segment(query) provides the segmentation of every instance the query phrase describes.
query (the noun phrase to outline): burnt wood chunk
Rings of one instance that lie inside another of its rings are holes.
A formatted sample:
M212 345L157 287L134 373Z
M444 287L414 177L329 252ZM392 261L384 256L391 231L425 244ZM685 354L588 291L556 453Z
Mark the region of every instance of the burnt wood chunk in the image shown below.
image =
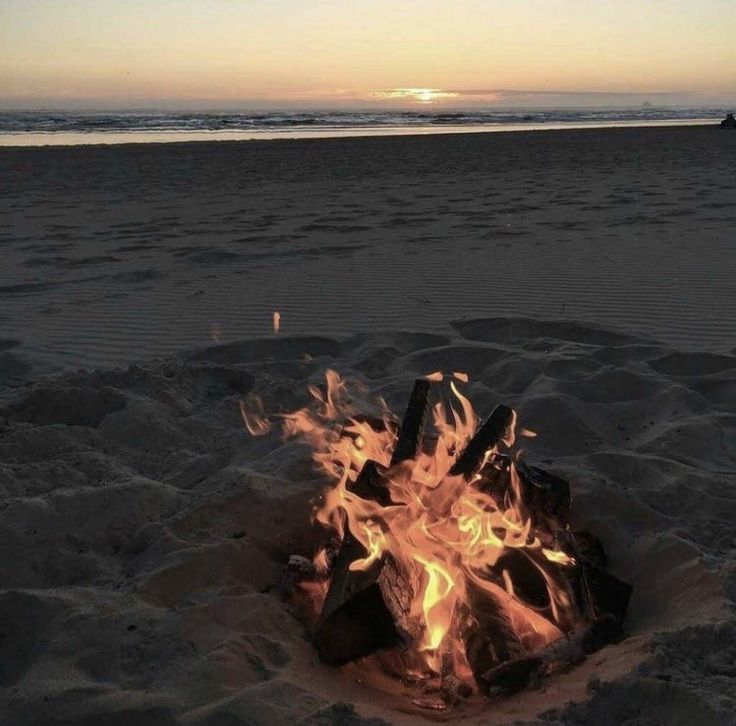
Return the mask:
M368 460L363 467L355 482L346 484L349 491L366 500L374 501L384 507L395 504L391 499L389 490L386 485L386 481L384 477L384 467L372 460Z
M427 407L430 382L425 379L417 379L415 383L400 427L397 440L391 460L392 466L407 460L415 459L420 449Z
M557 532L557 545L577 562L573 568L566 568L566 578L581 614L592 621L610 615L621 625L624 620L633 588L629 584L622 581L600 566L601 557L605 562L605 555L601 543L595 538L584 533L577 535L568 530Z
M619 625L623 624L633 588L627 583L622 581L607 571L589 562L583 561L582 568L594 613L598 618L608 615L612 616Z
M607 558L601 541L593 534L587 531L576 530L573 535L578 552L584 561L604 570L607 564Z
M522 502L533 516L535 526L541 528L547 539L558 530L567 528L570 518L571 496L569 483L564 479L534 465L529 464L522 460L515 460L514 465L522 485ZM509 472L511 465L511 458L505 454L498 454L493 456L481 472L481 480L477 487L494 497L497 501L501 501L511 485Z
M517 461L516 468L523 485L522 497L527 508L534 513L536 522L541 518L553 521L556 529L564 529L569 525L571 498L569 482L544 470L540 467L529 465L522 461Z
M565 636L531 654L507 661L491 669L482 675L481 679L491 696L512 694L521 690L538 678L582 662L586 656L598 650L618 637L620 633L620 626L613 617L609 615L574 629Z
M466 657L479 687L483 687L482 675L505 661L521 657L525 651L521 642L516 634L505 610L494 598L473 584L468 589L470 614L462 633Z
M455 462L449 472L451 476L463 475L466 479L470 479L472 475L481 464L486 451L490 448L495 446L508 436L509 430L513 425L515 417L514 410L504 405L499 405L493 411L487 420L475 433Z
M583 559L578 549L573 533L567 529L555 532L555 547L562 551L574 560L574 565L559 565L555 566L561 581L566 587L572 602L575 606L577 616L589 622L595 621L596 613L583 566Z
M366 556L366 550L352 535L347 534L335 564L333 576L320 618L313 633L313 640L321 659L330 665L341 665L383 649L407 644L419 635L409 616L411 604L411 587L409 579L389 555L375 563L367 570L350 570L351 563Z

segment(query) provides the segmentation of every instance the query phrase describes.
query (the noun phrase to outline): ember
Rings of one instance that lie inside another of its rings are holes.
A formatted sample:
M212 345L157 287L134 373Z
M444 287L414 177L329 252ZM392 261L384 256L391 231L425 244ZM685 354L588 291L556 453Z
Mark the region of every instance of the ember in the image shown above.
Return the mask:
M311 568L301 560L292 577L313 612L313 641L323 661L336 666L392 649L392 657L378 656L392 674L423 686L423 695L437 695L430 707L453 702L475 690L492 696L520 690L545 674L570 666L619 636L632 588L606 571L602 544L592 535L570 531L570 488L566 481L518 458L515 448L517 413L500 404L482 424L456 382L469 380L465 373L453 372L447 391L441 383L448 378L439 371L415 382L401 425L380 400L375 417L355 410L342 379L333 371L327 371L325 392L311 386L312 405L282 416L285 434L302 436L313 449L313 458L334 481L315 504L314 519L320 544ZM265 434L271 427L258 408L242 413L251 434ZM433 404L431 432L424 436L426 414L433 389L450 398ZM534 436L533 432L519 428L519 436Z

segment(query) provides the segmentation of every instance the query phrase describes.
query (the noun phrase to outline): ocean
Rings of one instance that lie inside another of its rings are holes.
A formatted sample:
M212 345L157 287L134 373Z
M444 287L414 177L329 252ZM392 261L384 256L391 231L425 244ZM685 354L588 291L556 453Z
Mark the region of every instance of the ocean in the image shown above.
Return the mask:
M440 111L395 111L199 112L138 110L134 111L0 111L0 146L232 139L259 139L467 132L475 131L534 130L569 128L593 128L622 126L678 125L716 123L726 115L726 109L704 108L639 107L628 109L567 109Z

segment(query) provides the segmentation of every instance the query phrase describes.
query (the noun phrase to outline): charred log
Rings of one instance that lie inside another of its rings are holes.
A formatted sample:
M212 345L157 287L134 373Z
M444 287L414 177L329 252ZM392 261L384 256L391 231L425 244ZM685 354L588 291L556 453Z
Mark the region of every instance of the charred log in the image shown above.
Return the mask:
M497 445L504 439L510 436L511 430L514 424L515 414L511 408L500 404L493 411L487 420L476 432L450 469L450 476L462 475L468 480L481 464L487 450Z
M539 467L529 465L522 461L516 462L516 468L523 485L522 495L526 507L536 515L535 520L546 520L551 524L553 529L565 529L569 524L571 500L569 483L560 477L552 474Z
M535 527L545 544L550 544L556 531L567 528L570 518L571 497L569 482L537 466L533 466L521 461L516 461L514 465L521 483L521 503L533 515ZM490 495L501 505L511 486L511 478L510 474L511 458L504 454L495 454L480 472L481 478L477 485L479 489Z
M582 566L591 601L593 611L596 617L600 618L608 615L614 618L618 624L622 625L626 615L633 588L627 583L622 581L606 570L584 561Z
M510 487L510 457L504 454L499 454L491 457L487 463L479 472L480 478L475 485L478 489L491 496L499 505L503 500L506 493Z
M467 616L463 636L466 658L479 686L483 685L481 678L484 673L506 661L521 657L525 651L504 608L492 597L475 586L470 586L468 590L469 615Z
M427 408L430 383L424 379L418 379L415 383L408 403L406 411L398 432L397 440L389 466L394 466L404 461L414 459L417 455L421 446L425 418ZM364 499L375 501L382 506L389 506L395 503L390 498L389 490L386 484L386 469L377 462L369 460L364 465L356 481L348 485L349 490Z
M366 570L350 570L351 563L366 557L368 551L348 531L343 541L339 554L334 563L332 579L314 635L314 643L323 661L335 665L340 665L382 649L407 643L420 636L410 618L412 591L410 579L390 556L386 556ZM429 382L425 380L416 380L399 432L391 463L395 465L416 457L420 446L428 400ZM347 488L362 498L387 506L394 504L387 486L384 467L374 461L367 461L355 482Z
M420 448L429 395L430 383L427 379L417 379L415 383L400 427L397 440L391 460L392 466L404 461L416 458Z
M373 460L368 460L364 465L360 473L355 481L347 485L347 489L363 499L373 501L384 507L395 504L391 499L390 492L386 484L386 480L384 476L385 468Z
M586 656L598 650L618 637L620 633L620 626L612 616L605 616L570 632L565 636L534 653L502 663L481 675L481 680L490 696L507 695L520 691L539 678L554 672L563 670L584 660Z
M605 555L601 543L591 535L580 536L567 530L558 532L559 547L576 560L575 568L568 568L567 578L580 609L580 614L592 621L610 615L621 625L624 620L633 588L610 573L601 566L601 560L605 562Z
M351 570L350 565L356 560L364 558L367 553L362 544L348 533L336 561L330 586L321 615L314 632L313 639L321 659L330 665L341 665L382 649L407 644L417 636L409 617L412 590L409 579L388 555L367 570Z

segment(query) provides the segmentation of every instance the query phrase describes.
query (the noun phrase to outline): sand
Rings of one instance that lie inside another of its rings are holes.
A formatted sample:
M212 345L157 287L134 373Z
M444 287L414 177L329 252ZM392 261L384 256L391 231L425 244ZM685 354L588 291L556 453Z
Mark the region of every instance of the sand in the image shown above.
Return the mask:
M21 341L12 371L35 365L34 371L125 364L211 342L213 334L223 342L270 333L272 310L281 310L285 333L334 335L391 329L435 330L453 319L503 315L577 319L652 335L680 348L731 351L736 339L733 238L736 217L733 134L717 127L697 127L294 141L20 149L0 149L0 326L4 336Z
M528 458L567 477L574 488L574 524L597 532L609 552L612 571L635 586L624 640L532 691L502 702L474 703L447 717L472 723L727 724L736 722L736 529L736 304L732 239L736 199L727 184L736 151L729 134L710 128L271 143L0 151L3 267L0 271L0 708L3 724L181 724L185 725L417 723L432 716L362 682L354 665L338 672L320 664L293 609L279 596L278 585L287 555L310 552L309 500L323 483L303 445L274 436L253 439L243 429L237 402L257 391L271 409L297 407L330 366L400 408L414 377L438 369L468 371L469 391L480 412L506 401L539 436L528 444ZM270 331L272 310L282 310L282 333Z

